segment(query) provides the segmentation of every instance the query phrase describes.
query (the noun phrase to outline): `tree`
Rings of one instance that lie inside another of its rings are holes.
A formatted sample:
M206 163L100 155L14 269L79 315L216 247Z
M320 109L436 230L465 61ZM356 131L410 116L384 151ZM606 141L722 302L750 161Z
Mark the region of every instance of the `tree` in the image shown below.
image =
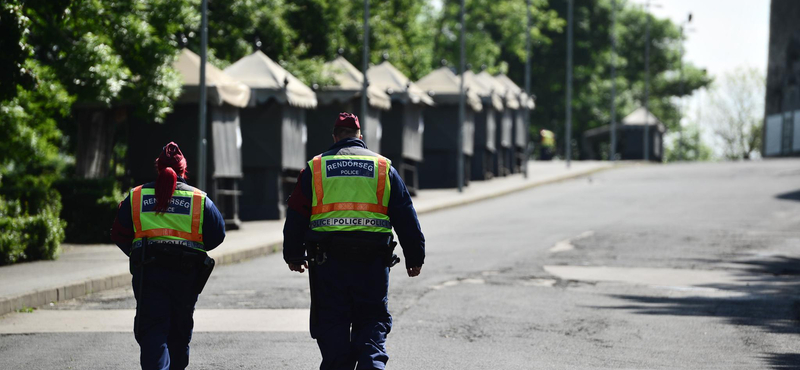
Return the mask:
M671 135L675 139L670 143L665 146L665 159L667 162L682 161L707 161L713 159L713 150L703 139L700 125L696 122L683 126L683 132L679 135L675 133Z
M763 72L753 67L741 67L732 72L726 73L722 80L714 84L710 92L709 115L709 122L715 135L722 144L723 156L728 160L751 159L755 154L760 152L763 121L765 86L765 78Z
M524 86L523 77L525 61L525 47L527 27L527 14L525 2L516 0L466 0L465 5L465 37L467 61L476 73L485 67L490 73L508 73L520 86ZM460 58L460 0L446 0L443 4L442 13L436 21L436 33L433 53L438 57L433 61L433 67L438 68L442 58L451 66L458 66ZM549 7L546 0L533 0L531 10L533 19L531 32L533 45L549 45L553 41L545 32L561 32L567 23L558 17L558 13Z
M618 46L617 71L617 112L623 115L644 104L644 68L645 30L647 18L651 19L651 60L650 65L651 83L649 101L650 110L670 128L678 127L678 110L671 98L682 95L678 76L680 31L671 21L648 16L640 7L618 0L617 29ZM610 120L611 0L587 0L575 2L574 16L573 83L573 140L577 140L585 130L607 124ZM537 107L531 114L532 131L537 132L541 127L553 130L563 141L565 112L566 36L567 0L533 1L532 56L532 93L537 97ZM475 70L485 65L490 72L506 72L519 86L524 86L524 63L525 7L522 1L498 0L467 0L467 60ZM452 63L458 61L458 34L457 27L459 0L450 0L445 2L436 37L435 56L443 55ZM684 65L684 95L689 95L693 90L710 84L710 78L701 70L691 65ZM564 144L558 144L559 151L563 150Z
M186 28L196 28L199 19L198 0L148 0L142 1L124 0L109 2L101 1L27 0L22 8L26 17L30 18L30 32L25 41L34 51L31 58L53 70L55 76L75 101L70 115L61 121L61 127L70 139L68 143L70 151L77 152L76 173L82 177L103 177L108 175L116 127L126 121L129 111L147 120L160 121L172 110L172 104L181 91L180 77L171 66L178 53L177 35Z
M0 130L3 134L0 144L0 229L4 230L0 238L0 265L26 260L57 257L59 243L64 239L64 223L58 218L61 207L58 194L51 185L62 173L66 162L59 149L62 139L56 120L68 114L72 100L51 69L32 59L33 50L27 42L30 32L30 19L24 15L24 10L20 2L12 1L0 5L0 26L4 36L1 42L6 52L0 59L3 79L0 91Z

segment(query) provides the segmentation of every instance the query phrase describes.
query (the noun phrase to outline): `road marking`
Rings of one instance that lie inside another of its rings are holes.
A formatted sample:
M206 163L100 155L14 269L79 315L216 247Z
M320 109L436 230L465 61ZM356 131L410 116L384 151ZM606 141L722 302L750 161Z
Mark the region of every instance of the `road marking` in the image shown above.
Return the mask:
M0 318L0 334L57 333L90 332L132 332L135 310L126 308L125 310L38 310L31 313L13 313ZM306 332L309 327L309 309L201 309L194 312L195 332Z
M485 280L477 278L468 278L466 279L462 279L447 281L439 285L431 286L431 289L435 290L439 290L444 288L449 287L455 286L461 284L485 284Z
M556 243L553 247L549 249L549 252L554 253L562 252L567 251L574 250L575 248L572 242L590 237L594 235L594 231L587 231L582 233L575 237L563 240Z
M557 282L558 281L554 279L538 278L533 278L531 279L522 281L522 285L526 286L545 287L553 287Z

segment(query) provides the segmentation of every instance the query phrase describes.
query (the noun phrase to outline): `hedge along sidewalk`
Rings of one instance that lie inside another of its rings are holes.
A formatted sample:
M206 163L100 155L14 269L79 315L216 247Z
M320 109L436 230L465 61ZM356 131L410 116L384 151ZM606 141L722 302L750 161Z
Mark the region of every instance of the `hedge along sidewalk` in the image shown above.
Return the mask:
M0 315L21 309L37 307L60 301L76 298L92 293L129 285L131 281L127 258L115 245L64 245L61 257L55 261L38 261L0 267ZM417 211L421 214L491 198L541 185L583 176L615 166L607 162L573 162L570 170L566 170L564 162L529 162L529 176L526 180L519 174L486 181L472 181L462 194L452 189L422 190L413 200ZM209 254L220 264L234 263L280 251L283 238L282 234L283 220L245 222L240 230L228 232L225 242Z

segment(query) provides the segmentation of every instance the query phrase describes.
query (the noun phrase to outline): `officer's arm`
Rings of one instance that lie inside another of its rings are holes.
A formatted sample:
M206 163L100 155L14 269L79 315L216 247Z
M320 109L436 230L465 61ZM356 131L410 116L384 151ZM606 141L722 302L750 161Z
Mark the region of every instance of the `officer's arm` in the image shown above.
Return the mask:
M224 217L223 217L213 202L208 196L205 199L203 223L203 242L205 250L208 251L212 250L221 244L226 236Z
M388 215L400 242L406 262L406 267L410 276L414 276L418 275L425 258L425 239L423 234L408 190L396 170L392 167L389 174L391 187L391 193L389 203Z
M287 213L283 231L284 237L283 252L285 261L293 271L303 272L303 267L307 266L305 263L305 249L303 244L306 232L309 224L311 211L311 179L310 170L308 166L298 176L297 183L293 191L288 200Z
M112 241L127 255L130 255L131 245L134 238L134 233L129 195L118 206L118 212L113 224L110 232Z

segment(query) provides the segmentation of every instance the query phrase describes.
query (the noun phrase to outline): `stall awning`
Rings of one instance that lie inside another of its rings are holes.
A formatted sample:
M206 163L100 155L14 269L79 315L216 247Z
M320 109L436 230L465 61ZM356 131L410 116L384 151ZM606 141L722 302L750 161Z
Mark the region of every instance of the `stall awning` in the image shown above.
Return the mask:
M428 93L437 104L443 103L448 104L458 103L460 96L460 77L456 75L447 67L441 67L422 78L415 83L419 88ZM478 112L482 110L481 98L480 98L471 84L466 81L464 87L466 91L466 102L473 111Z
M247 105L251 92L250 88L227 75L222 71L210 64L206 62L206 84L208 93L207 100L214 105L221 105L225 103L238 107L243 107ZM179 72L183 80L184 89L189 88L197 89L200 84L200 57L185 47L181 51L177 60L173 63L173 67Z
M518 96L511 92L508 87L501 83L486 71L483 71L475 76L476 78L484 82L485 85L490 86L493 91L502 97L504 106L509 109L515 110L520 108Z
M377 87L391 96L401 96L407 98L412 103L417 104L434 105L433 100L423 91L392 65L387 61L375 66L372 67L367 70L368 83Z
M484 102L489 103L495 110L500 111L504 109L502 97L498 93L493 90L491 85L477 77L473 72L468 70L464 73L465 79L465 83L469 84L471 87Z
M307 109L316 108L317 100L314 91L259 50L241 59L225 69L225 73L253 89L254 96L251 100L251 104L261 104L273 98L280 103Z
M510 79L507 75L503 74L499 74L494 76L496 80L505 86L512 93L517 96L522 107L531 110L535 109L535 103L532 97L529 97L527 93Z
M340 56L324 65L324 73L332 78L336 81L336 85L323 87L317 94L318 101L326 103L329 101L348 101L355 97L361 96L363 81L363 74L343 57ZM391 97L374 85L369 85L367 89L367 96L369 104L375 108L385 110L391 109Z

